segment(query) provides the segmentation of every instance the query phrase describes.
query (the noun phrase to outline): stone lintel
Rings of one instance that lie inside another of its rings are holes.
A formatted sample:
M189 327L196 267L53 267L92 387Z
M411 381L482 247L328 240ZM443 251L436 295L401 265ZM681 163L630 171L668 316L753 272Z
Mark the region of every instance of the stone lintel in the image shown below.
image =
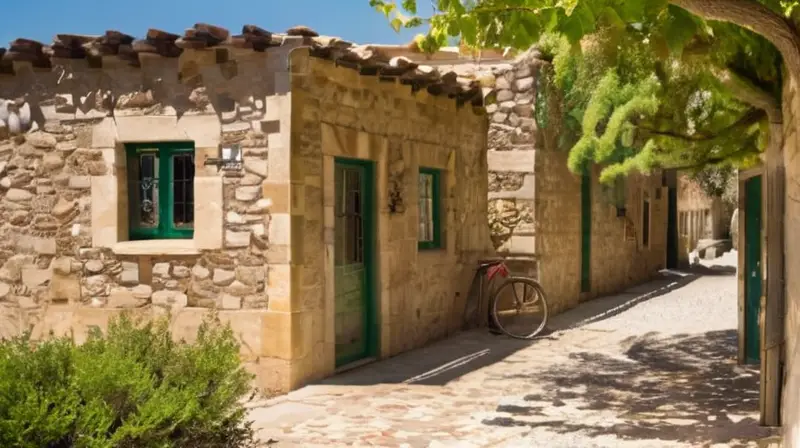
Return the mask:
M518 151L487 151L488 171L533 173L535 164L536 150L524 151Z

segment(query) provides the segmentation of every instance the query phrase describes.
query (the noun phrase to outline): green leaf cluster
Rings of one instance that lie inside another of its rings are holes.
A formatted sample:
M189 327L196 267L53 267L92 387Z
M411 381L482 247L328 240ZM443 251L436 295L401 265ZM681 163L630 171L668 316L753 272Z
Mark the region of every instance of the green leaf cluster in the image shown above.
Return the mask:
M251 376L242 369L239 358L239 346L230 328L209 317L201 325L195 344L173 342L167 318L144 324L124 315L111 322L106 334L93 329L84 345L75 345L70 338L53 338L34 344L27 336L0 342L0 447L85 447L89 448L134 447L254 447L253 432L245 419L245 411L239 400L248 393Z
M664 10L656 22L628 28L623 32L606 28L584 38L581 51L573 50L565 37L559 47L545 40L545 46L551 54L555 73L552 84L562 99L562 134L577 135L577 140L562 139L563 147L569 150L569 168L574 172L581 172L590 164L602 164L601 182L609 183L633 171L647 173L657 167L678 168L699 171L710 165L748 166L756 161L758 153L765 148L767 138L766 115L743 101L719 81L720 70L743 72L764 90L774 95L779 91L780 78L773 68L763 69L736 63L749 60L741 54L759 47L762 57L775 67L776 53L756 35L745 36L737 29L736 42L712 38L713 29L704 29L704 24L679 9L670 7ZM688 20L694 28L693 35L677 33L673 27L689 27ZM701 61L685 53L699 47L705 52ZM654 48L666 47L662 57Z

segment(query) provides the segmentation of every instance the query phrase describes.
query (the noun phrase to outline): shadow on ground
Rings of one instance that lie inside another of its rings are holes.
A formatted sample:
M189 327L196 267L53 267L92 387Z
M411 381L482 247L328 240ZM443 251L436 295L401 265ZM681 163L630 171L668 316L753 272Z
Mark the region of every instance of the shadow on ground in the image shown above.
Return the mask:
M758 410L758 373L756 369L736 365L737 336L733 329L691 336L683 335L661 338L655 333L626 339L624 356L616 357L599 353L578 352L571 355L572 362L528 378L508 375L507 380L527 379L545 385L543 394L525 396L525 405L501 406L496 410L512 415L484 421L485 425L546 426L559 433L580 432L593 436L609 434L632 440L660 439L700 446L722 443L732 447L745 445L740 442L769 436L772 430L760 427L751 415Z
M558 337L558 331L574 328L615 316L636 305L687 285L697 277L691 274L683 277L670 275L651 282L633 287L620 294L596 299L582 304L578 307L553 317L540 338L532 341L515 340L505 336L490 334L485 328L463 332L449 338L380 362L369 364L324 380L317 384L334 385L366 385L408 383L426 385L444 385L469 373L498 362L541 339L553 339Z
M365 385L403 383L427 385L444 385L464 375L500 361L521 349L535 342L511 339L505 336L491 334L485 329L477 329L457 334L452 337L419 349L411 351L380 362L367 365L321 381L323 385Z
M602 321L616 316L635 306L686 286L697 279L700 275L681 272L677 274L668 273L650 282L632 287L621 293L593 299L580 304L580 306L552 318L549 326L558 331L578 328L590 324Z
M696 275L711 276L732 276L736 275L737 269L735 266L719 265L715 265L707 266L700 264L692 266L687 271Z

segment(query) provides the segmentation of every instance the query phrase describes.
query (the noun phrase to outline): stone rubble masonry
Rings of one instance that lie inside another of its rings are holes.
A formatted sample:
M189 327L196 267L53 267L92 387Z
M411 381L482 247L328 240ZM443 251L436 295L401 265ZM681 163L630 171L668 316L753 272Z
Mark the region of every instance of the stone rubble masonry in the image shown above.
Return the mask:
M618 291L648 279L664 266L666 255L666 225L667 189L662 187L660 172L650 176L632 175L626 181L626 217L619 218L598 182L599 170L592 172L591 292L581 294L581 179L567 170L567 153L554 147L554 139L539 128L535 119L537 89L541 88L542 70L548 63L539 59L535 49L521 55L514 61L482 65L471 62L461 62L448 67L463 77L479 80L487 100L486 110L490 118L487 153L489 183L488 214L492 240L497 252L515 260L509 263L512 270L538 278L547 293L551 312L556 313L575 306L580 300ZM651 201L650 247L641 247L641 206L644 193ZM633 229L635 236L626 239L626 226Z
M484 214L487 207L486 116L449 98L364 76L298 49L304 37L259 52L229 50L222 64L216 50L185 50L176 58L140 55L141 67L131 67L115 58L104 57L102 68L91 68L86 60L55 60L53 69L42 70L30 63L13 61L13 74L0 73L0 338L31 330L35 339L53 332L83 341L90 327L106 328L108 319L124 310L146 318L170 313L174 336L191 342L204 315L213 307L241 340L243 361L257 375L257 385L267 393L283 392L334 372L333 221L333 157L355 157L377 162L380 354L385 358L457 331L476 260L492 251ZM192 240L128 241L128 193L125 142L193 141L195 148L195 232ZM417 168L421 166L444 169L445 248L417 253ZM237 143L243 148L243 169L227 171L203 164L208 157L217 157L219 146ZM404 210L388 211L390 174L404 201Z
M37 71L29 64L14 62L15 76L0 75L0 99L8 120L8 104L27 110L33 89L38 89L40 117L21 114L20 133L0 135L0 295L1 337L32 330L34 337L74 332L80 341L89 325L105 326L109 317L125 309L147 317L172 312L176 337L192 340L204 310L220 308L222 320L230 320L242 342L242 355L255 372L265 354L262 329L271 293L286 290L270 273L271 263L288 263L288 250L270 242L269 235L282 232L271 225L274 206L285 206L286 198L274 197L267 187L270 156L289 154L282 133L288 134L288 75L282 67L287 67L290 46L238 54L236 76L225 78L217 64L209 64L204 51L186 51L179 58L143 57L141 69L105 63L102 70L88 68L85 61L64 61L65 78L57 70ZM128 241L127 175L124 142L193 141L195 148L195 231L193 240L151 241ZM228 173L203 164L207 157L216 157L220 145L239 143L243 149L243 170ZM177 80L189 70L196 70L196 82L183 84ZM116 104L97 98L105 89L115 96Z

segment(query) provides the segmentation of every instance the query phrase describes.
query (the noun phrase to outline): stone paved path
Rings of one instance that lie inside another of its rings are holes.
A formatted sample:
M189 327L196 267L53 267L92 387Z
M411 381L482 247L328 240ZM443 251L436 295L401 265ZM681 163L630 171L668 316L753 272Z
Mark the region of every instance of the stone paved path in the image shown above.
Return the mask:
M736 281L730 267L725 271L716 269L688 277L670 276L611 297L595 300L553 319L554 334L533 342L515 341L481 331L465 333L440 343L350 372L253 407L250 414L265 445L281 447L336 447L359 446L402 447L529 447L566 448L619 447L754 447L756 439L770 435L770 430L757 426L758 380L756 369L736 366ZM735 255L726 254L720 263L735 263Z

